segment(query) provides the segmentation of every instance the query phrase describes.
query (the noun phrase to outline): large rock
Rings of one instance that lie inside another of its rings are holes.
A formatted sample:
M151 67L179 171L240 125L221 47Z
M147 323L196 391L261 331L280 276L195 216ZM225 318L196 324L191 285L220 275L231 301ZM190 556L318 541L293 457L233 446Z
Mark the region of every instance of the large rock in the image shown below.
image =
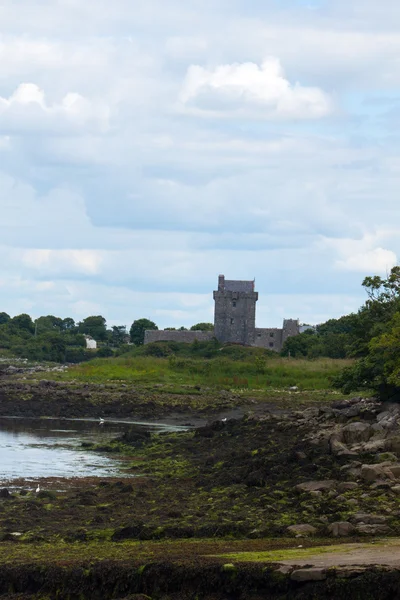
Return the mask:
M372 483L380 479L386 478L386 474L384 468L381 464L372 464L370 465L362 465L361 470L361 477L364 481Z
M365 481L370 482L374 482L378 480L387 479L393 480L400 477L400 464L388 461L378 464L362 465L361 470L361 476Z
M337 456L356 456L356 453L348 449L346 445L341 441L340 436L335 434L331 436L329 441L329 445L331 453Z
M363 451L373 453L380 452L384 451L387 447L387 441L384 439L372 439L364 444L363 447Z
M354 422L349 424L342 428L341 432L343 441L346 444L353 444L363 442L367 442L373 434L373 430L369 424L361 422Z
M351 535L355 531L355 527L350 523L346 521L342 522L335 522L328 526L328 531L335 537L345 537Z
M371 514L360 512L353 515L353 520L358 523L371 524L384 524L388 521L388 516Z
M293 525L288 527L288 531L292 534L298 536L298 535L305 536L314 535L317 533L317 529L314 527L308 524L299 524L297 525Z
M356 529L357 533L365 535L385 535L391 532L390 528L386 525L362 524L357 524Z
M395 437L388 438L386 442L386 446L387 450L389 450L397 454L400 453L400 437L395 436Z
M393 465L387 465L386 469L384 470L388 470L391 474L392 473L395 478L399 478L400 476L400 464L396 463L391 464Z
M388 430L395 429L397 426L397 421L398 415L396 414L388 414L388 415L380 419L378 423L379 429L384 430ZM378 429L375 426L374 429Z
M376 420L378 423L385 419L391 415L390 411L387 410L387 411L380 412L376 417Z
M358 484L355 482L340 482L337 487L338 491L342 493L348 491L353 490L358 488Z
M300 492L324 491L329 491L335 489L337 482L334 480L324 480L322 481L311 481L302 483L295 486L295 489Z
M341 578L348 579L357 577L363 574L364 574L367 569L366 567L348 566L341 566L339 567L335 567L335 571L336 577Z
M348 419L353 418L359 415L361 411L362 407L359 405L354 405L341 411L341 414Z
M321 581L325 580L327 576L325 568L311 568L307 569L300 569L294 570L291 574L291 580L298 582L317 581Z

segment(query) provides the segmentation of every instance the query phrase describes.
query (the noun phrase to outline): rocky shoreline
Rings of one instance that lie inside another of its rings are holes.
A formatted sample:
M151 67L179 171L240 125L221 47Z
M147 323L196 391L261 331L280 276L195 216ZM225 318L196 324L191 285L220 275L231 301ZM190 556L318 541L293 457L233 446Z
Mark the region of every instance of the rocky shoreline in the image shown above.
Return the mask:
M40 539L49 541L64 534L66 514L72 514L75 528L79 530L79 539L96 539L107 524L110 538L115 540L222 537L228 535L254 538L285 536L303 538L310 536L338 538L344 537L400 535L400 462L398 454L400 447L400 414L398 405L382 406L378 401L355 398L335 405L278 414L258 413L239 419L218 420L190 432L140 437L135 430L114 441L92 449L126 457L130 485L121 484L122 494L106 481L100 486L80 479L78 489L72 485L67 495L51 498L51 512L45 507L49 502L44 494L35 510L40 519ZM35 537L36 533L27 510L34 499L19 500L18 492L0 506L0 528L12 516L26 535ZM95 507L100 505L108 506L103 520ZM45 385L42 389L54 391L54 387ZM129 510L135 504L134 516Z
M126 457L129 478L69 480L60 494L60 482L44 481L40 494L27 493L22 481L0 499L0 552L14 559L0 559L0 594L5 598L72 598L79 587L82 598L190 599L260 598L392 598L400 595L400 562L382 547L381 537L395 541L400 534L400 405L382 404L375 399L355 398L300 410L275 411L267 402L242 407L234 412L239 400L231 394L198 390L185 396L146 390L119 382L103 384L53 381L49 379L23 379L20 373L0 378L0 416L30 416L142 418L182 418L201 426L194 431L137 438L134 432L95 450ZM349 548L329 557L326 551L301 556L305 548L339 543ZM274 539L296 555L262 555ZM375 553L353 546L362 542L377 544ZM40 554L42 547L54 548L54 561ZM224 544L225 558L216 556L222 553L207 545ZM228 555L239 550L252 553L247 564L240 554ZM38 553L39 566L28 559ZM65 559L73 547L78 555ZM94 551L90 564L84 557ZM160 554L155 553L154 544L160 544ZM123 559L133 552L128 565ZM121 551L115 563L111 556Z

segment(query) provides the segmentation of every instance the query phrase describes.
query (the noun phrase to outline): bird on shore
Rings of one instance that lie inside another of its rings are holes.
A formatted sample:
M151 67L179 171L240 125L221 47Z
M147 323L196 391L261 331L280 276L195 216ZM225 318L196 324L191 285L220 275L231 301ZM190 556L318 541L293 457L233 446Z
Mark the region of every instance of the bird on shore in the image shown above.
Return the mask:
M105 423L104 419L100 417L99 420L99 424L102 425Z
M38 485L35 491L37 492L35 493L39 493L40 491L40 484L38 484Z
M222 422L226 422L227 420L226 416L225 418L222 418L221 420Z

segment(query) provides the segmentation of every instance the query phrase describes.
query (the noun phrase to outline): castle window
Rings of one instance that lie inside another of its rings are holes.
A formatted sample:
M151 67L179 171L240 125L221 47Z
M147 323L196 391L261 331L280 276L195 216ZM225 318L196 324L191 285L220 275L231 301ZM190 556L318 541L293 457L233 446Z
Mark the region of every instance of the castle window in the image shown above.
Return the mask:
M272 338L274 337L274 333L272 331L270 334L271 339Z
M232 317L230 320L231 325L234 324L234 320Z
M236 300L233 300L232 303L232 305L235 309L236 305Z
M274 343L272 342L270 342L269 345L270 348L273 348L274 347Z
M259 338L261 338L261 333L258 333L257 336Z

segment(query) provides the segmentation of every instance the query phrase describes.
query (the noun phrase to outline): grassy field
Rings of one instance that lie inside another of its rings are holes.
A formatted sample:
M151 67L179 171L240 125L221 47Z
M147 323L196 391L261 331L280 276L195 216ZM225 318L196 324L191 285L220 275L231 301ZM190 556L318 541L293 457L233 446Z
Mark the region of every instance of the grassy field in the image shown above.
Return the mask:
M267 358L252 355L249 360L234 360L227 358L199 359L178 358L174 356L166 358L159 358L147 356L124 356L118 358L98 359L72 367L66 373L57 374L57 378L63 380L74 380L84 382L101 383L117 381L141 384L147 386L170 386L176 391L180 389L184 390L184 386L197 386L213 389L256 390L282 390L295 385L301 390L312 390L319 391L331 389L331 378L343 368L351 364L350 360L321 359L311 360L292 359L279 357Z

